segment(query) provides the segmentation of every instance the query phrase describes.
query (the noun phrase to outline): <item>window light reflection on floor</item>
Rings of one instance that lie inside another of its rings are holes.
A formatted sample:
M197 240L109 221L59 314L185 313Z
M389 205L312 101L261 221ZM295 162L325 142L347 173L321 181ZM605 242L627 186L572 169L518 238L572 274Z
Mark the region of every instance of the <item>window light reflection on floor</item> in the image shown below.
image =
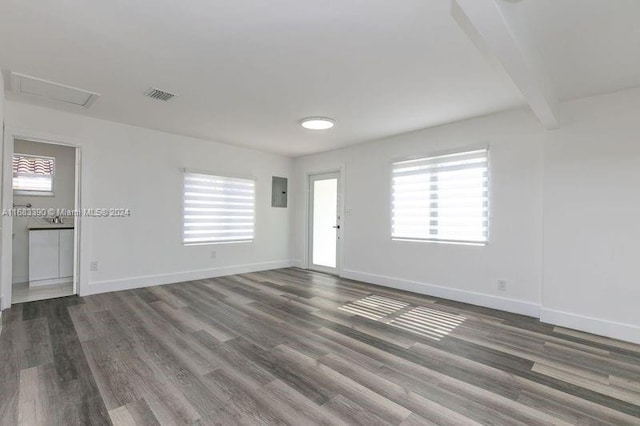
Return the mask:
M417 307L392 320L389 324L393 326L425 336L439 341L442 337L446 336L464 322L465 317L436 310L424 307Z
M357 315L369 318L374 320L378 320L386 317L395 312L408 306L409 304L385 297L374 295L372 295L345 305L338 309Z
M345 312L380 322L386 323L397 328L436 340L447 336L467 319L463 316L421 306L411 308L410 304L386 297L375 295L371 295L359 300L346 304L338 309Z

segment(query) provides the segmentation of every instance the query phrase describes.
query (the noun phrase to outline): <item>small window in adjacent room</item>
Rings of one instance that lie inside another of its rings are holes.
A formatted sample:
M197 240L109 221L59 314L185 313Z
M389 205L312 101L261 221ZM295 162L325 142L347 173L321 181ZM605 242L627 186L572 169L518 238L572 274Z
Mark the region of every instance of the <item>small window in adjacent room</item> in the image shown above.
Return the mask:
M184 245L250 241L254 240L255 220L255 180L227 177L185 171L184 176L184 216L183 241Z
M15 153L13 156L13 186L14 194L18 195L41 196L53 196L53 185L55 169L55 158L49 157Z
M451 242L475 244L485 244L488 240L489 211L488 176L488 149L469 151L397 162L392 165L392 238L397 239Z

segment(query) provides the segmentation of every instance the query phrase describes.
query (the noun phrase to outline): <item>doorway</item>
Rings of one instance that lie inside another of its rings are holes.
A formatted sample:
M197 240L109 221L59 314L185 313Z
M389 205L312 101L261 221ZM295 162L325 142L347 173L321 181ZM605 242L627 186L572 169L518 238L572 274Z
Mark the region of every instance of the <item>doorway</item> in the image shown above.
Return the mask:
M3 176L4 209L12 211L10 216L4 218L3 246L7 248L3 257L4 272L2 276L4 296L13 304L73 295L77 293L77 275L78 232L76 228L79 197L79 147L43 140L9 136L5 138L4 160L3 164L7 168Z
M312 175L309 176L310 211L309 236L309 269L338 275L339 270L339 256L341 232L340 201L340 172L332 172Z

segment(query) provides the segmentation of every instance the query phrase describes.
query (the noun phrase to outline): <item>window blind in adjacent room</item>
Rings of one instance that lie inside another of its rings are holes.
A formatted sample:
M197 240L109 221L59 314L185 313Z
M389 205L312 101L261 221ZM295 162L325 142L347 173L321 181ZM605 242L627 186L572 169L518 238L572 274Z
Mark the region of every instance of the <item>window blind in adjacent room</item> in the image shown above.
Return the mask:
M15 153L13 156L13 190L37 193L49 193L53 192L53 184L55 161L54 157L46 157Z

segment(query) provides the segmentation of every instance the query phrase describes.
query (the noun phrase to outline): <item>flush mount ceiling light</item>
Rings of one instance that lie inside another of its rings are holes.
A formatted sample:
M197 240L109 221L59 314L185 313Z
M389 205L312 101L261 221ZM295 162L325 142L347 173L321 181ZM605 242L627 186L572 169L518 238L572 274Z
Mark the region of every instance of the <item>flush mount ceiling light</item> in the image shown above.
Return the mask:
M302 120L300 125L306 129L313 130L327 130L335 126L335 120L325 117L310 117Z

